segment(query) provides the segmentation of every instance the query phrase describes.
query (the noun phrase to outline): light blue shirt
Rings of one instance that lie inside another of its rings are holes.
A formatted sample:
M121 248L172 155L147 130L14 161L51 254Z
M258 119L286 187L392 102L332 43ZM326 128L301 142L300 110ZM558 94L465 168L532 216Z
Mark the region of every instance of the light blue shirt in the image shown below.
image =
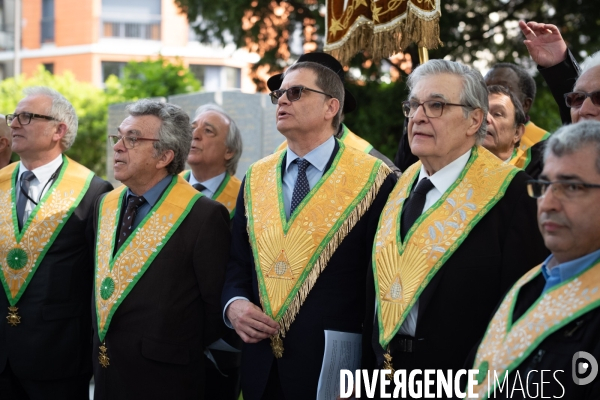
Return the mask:
M600 258L600 249L577 259L556 265L550 268L547 266L550 264L554 264L558 261L555 260L553 255L551 255L545 260L541 270L546 280L546 284L543 290L543 293L547 291L555 286L568 280L584 271Z
M133 228L135 229L144 218L151 210L158 201L164 191L171 182L173 177L172 175L168 175L160 181L153 187L144 194L143 196L146 201L138 208L134 221ZM136 196L129 188L127 189L126 200L124 205L125 207L130 196Z
M311 191L322 176L335 147L335 138L332 136L316 148L311 151L302 158L310 162L310 164L307 168L306 173ZM289 220L290 215L291 201L298 174L298 166L294 161L300 157L287 147L286 163L283 176L283 185L282 185L284 201L284 207L286 216Z
M192 185L199 183L205 186L206 189L201 191L204 195L212 199L214 195L225 178L226 172L225 172L207 180L203 182L198 181L193 174L194 173L190 171L189 183Z

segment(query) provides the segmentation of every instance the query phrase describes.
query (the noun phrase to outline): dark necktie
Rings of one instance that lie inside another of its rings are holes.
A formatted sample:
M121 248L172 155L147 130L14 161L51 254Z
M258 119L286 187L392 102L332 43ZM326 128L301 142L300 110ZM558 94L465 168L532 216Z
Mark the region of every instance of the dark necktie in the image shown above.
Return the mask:
M21 229L24 223L23 218L24 220L25 209L28 199L29 192L31 181L36 178L35 174L30 171L26 171L21 175L20 184L20 190L19 197L17 205L17 215L19 228Z
M192 185L197 191L201 192L207 188L202 184L200 183L195 183L197 184Z
M426 200L426 196L429 191L435 187L429 179L423 178L417 185L405 203L402 214L401 223L401 235L403 240L409 230L422 213Z
M310 164L308 161L300 158L295 160L298 166L298 172L297 179L295 184L291 202L290 216L308 193L309 193L310 189L308 179L306 174L306 170Z
M117 244L115 249L115 253L127 239L133 231L133 227L136 214L138 209L145 201L144 197L140 196L129 196L125 213L124 213L121 226L119 232Z

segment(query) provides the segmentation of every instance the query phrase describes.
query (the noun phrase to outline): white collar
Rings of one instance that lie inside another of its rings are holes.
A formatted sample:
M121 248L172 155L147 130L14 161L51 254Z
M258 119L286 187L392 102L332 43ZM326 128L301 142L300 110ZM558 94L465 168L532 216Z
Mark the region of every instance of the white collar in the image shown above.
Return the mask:
M469 149L468 151L432 175L430 177L422 164L418 180L419 181L426 177L430 179L432 183L439 192L443 194L456 181L468 162L472 149Z

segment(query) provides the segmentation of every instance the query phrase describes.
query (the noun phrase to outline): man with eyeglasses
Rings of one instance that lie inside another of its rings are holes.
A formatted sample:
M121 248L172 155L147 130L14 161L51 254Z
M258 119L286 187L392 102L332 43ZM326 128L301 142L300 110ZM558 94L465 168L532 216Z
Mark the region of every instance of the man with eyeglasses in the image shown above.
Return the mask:
M401 172L391 160L376 149L368 142L353 132L342 122L338 131L334 136L347 145L362 151L382 160L396 174L400 176ZM297 62L316 62L336 72L342 81L345 82L345 72L343 67L336 58L326 53L316 52L303 54L299 57ZM344 84L344 106L342 112L341 120L343 121L344 115L355 110L357 106L357 101ZM269 90L274 91L280 88L282 80L283 74L275 74L268 79L267 84ZM277 151L282 150L288 145L286 140L278 147Z
M113 144L115 179L124 184L98 201L94 230L97 236L94 282L93 331L93 362L95 385L94 398L98 400L167 398L172 399L204 399L205 347L220 337L222 323L219 303L230 245L229 215L225 207L201 194L178 175L183 170L192 140L190 121L186 113L176 105L145 99L128 106L129 115L110 138Z
M551 24L538 23L533 21L528 22L520 21L519 25L526 38L525 43L533 60L538 64L538 69L548 85L558 105L563 123L576 123L581 120L600 120L600 51L587 58L580 68L572 53L568 49L557 27Z
M453 372L462 368L469 351L484 332L489 316L505 291L534 263L541 261L547 254L536 226L534 202L527 195L525 185L528 178L525 173L499 159L480 145L486 138L486 117L488 110L488 90L480 73L462 64L443 60L431 60L416 68L408 78L409 98L401 105L408 120L408 132L411 149L421 159L402 175L384 207L373 247L373 268L369 278L370 314L364 322L369 328L374 358L371 367L400 370L440 370ZM436 383L429 388L433 394L440 388Z
M303 400L317 398L320 379L321 370L325 377L335 365L324 364L325 351L332 352L331 342L326 346L324 337L340 335L360 349L362 324L365 316L365 282L375 228L383 205L396 178L383 162L336 139L344 102L344 84L334 71L318 63L299 62L286 69L280 89L271 92L272 103L277 106L276 119L277 128L287 139L288 147L253 164L248 171L240 191L233 223L231 255L222 300L226 323L233 327L245 343L242 353L242 392L245 399ZM339 367L331 378L339 383Z
M600 122L585 121L580 123L562 127L548 139L544 157L544 168L539 180L528 182L529 194L538 200L538 224L546 245L552 254L542 263L522 276L508 292L495 313L477 350L471 354L468 366L479 370L479 384L474 392L481 398L489 394L489 398L505 399L514 398L507 389L501 390L494 381L494 373L500 378L506 371L509 389L519 380L519 387L533 398L600 399L600 380L596 377L600 354L600 229L600 130Z
M65 399L87 399L92 371L90 338L91 314L90 302L93 278L93 256L94 240L91 225L94 203L100 195L112 189L111 185L98 177L91 171L63 154L75 141L78 124L77 115L71 103L55 90L44 87L32 87L23 91L26 97L19 102L14 114L7 115L6 120L12 136L12 150L20 156L20 162L11 164L0 171L0 277L4 289L0 299L0 339L0 391L2 398L17 399L46 399L50 397Z

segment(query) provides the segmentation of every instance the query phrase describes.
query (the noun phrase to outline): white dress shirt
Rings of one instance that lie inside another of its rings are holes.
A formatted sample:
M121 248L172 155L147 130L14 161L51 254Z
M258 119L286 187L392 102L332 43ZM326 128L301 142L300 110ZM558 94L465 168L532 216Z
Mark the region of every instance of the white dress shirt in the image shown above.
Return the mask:
M63 163L62 154L47 164L30 171L34 173L35 177L30 183L30 186L28 194L31 199L38 203L50 188L52 184L50 179ZM16 189L16 200L18 204L19 197L23 195L20 189L21 181L21 177L24 172L29 171L20 161L19 166L19 171ZM28 200L23 214L23 218L26 222L30 215L36 206L37 205L30 200ZM56 180L57 176L53 178Z
M224 172L218 175L203 182L198 181L192 171L189 178L189 183L192 185L199 183L203 185L205 189L201 191L207 197L212 199L214 195L225 178L226 172Z
M470 157L471 149L464 154L431 176L429 176L422 165L419 176L415 186L424 178L428 178L434 186L427 194L423 212L427 211L430 207L434 205L458 178L465 167ZM419 300L417 300L401 326L398 333L404 335L415 336L416 330L416 325L418 316Z

